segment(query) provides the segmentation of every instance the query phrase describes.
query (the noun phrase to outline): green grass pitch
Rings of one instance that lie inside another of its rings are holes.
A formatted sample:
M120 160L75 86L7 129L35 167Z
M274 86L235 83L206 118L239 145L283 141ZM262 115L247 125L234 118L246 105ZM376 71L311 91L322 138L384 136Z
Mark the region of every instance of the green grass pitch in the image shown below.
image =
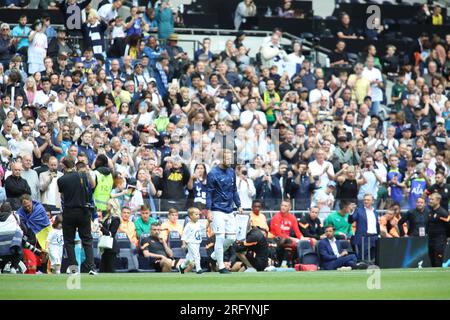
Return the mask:
M248 299L254 300L261 299L419 299L450 299L450 269L431 268L429 269L391 269L381 270L380 289L368 290L367 283L370 275L366 270L348 271L334 271L270 273L238 273L227 275L222 275L215 273L181 275L176 273L167 274L153 273L101 274L94 276L82 275L80 281L81 290L68 290L66 286L68 275L0 275L0 299L131 299L169 300Z

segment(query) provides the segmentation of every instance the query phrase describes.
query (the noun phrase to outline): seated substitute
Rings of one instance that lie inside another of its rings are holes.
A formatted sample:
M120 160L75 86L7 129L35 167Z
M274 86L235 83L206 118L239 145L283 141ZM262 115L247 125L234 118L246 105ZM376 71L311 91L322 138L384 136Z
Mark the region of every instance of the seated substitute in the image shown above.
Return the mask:
M325 231L326 239L321 240L318 245L319 253L320 257L321 269L326 270L335 270L341 267L350 267L354 270L356 267L357 259L354 254L349 254L346 250L342 249L341 243L334 238L335 230L333 226L330 225L325 227Z
M174 259L172 250L171 250L166 242L161 235L161 224L158 222L151 225L150 232L150 236L147 242L142 246L143 252L144 257L150 258L150 266L159 272L171 272L172 268L174 267L178 268L184 261L184 259ZM185 270L187 272L191 271L192 267L188 266Z
M303 217L299 223L300 230L304 237L309 237L314 241L314 245L318 241L325 238L324 231L322 224L319 218L318 219L319 213L319 208L315 207L311 207L308 214Z

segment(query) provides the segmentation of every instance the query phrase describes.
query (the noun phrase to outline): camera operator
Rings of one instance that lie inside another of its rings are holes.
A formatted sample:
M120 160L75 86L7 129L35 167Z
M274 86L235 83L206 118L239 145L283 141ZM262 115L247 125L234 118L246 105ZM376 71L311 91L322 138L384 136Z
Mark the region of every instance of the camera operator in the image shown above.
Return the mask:
M34 245L39 246L45 252L47 236L51 229L51 223L44 208L41 203L32 199L30 195L25 194L20 197L21 206L17 212L21 222L24 233L23 245L25 249L23 250L25 263L28 269L27 273L35 274L38 266L45 266L46 260L46 254L41 254L41 252L34 247Z
M58 161L56 157L52 156L48 162L48 171L43 172L39 177L39 186L41 193L41 201L46 210L51 211L59 211L61 208L61 196L58 190L57 179L63 176L63 172L58 172Z
M296 210L309 210L311 203L311 196L310 196L316 187L316 181L312 175L307 162L302 160L297 163L297 165L292 167L295 174L291 186L291 195L294 200L295 198L295 206Z
M13 212L11 206L8 202L4 202L0 208L0 270L6 271L6 265L9 265L9 273L15 273L19 267L20 261L22 254L22 246L23 232L20 226L20 220Z
M242 165L238 165L236 169L236 173L237 177L236 182L238 192L241 200L242 208L249 211L252 206L252 197L256 195L256 190L254 185L253 180L248 177L248 171L246 167Z
M63 229L64 245L67 252L70 267L78 266L75 255L75 235L77 228L86 256L86 265L89 270L89 275L95 275L92 241L91 226L91 209L95 207L89 202L88 187L88 179L85 172L81 173L75 172L75 164L73 160L69 159L64 159L62 163L64 167L64 175L57 180L59 191L62 195L63 211Z

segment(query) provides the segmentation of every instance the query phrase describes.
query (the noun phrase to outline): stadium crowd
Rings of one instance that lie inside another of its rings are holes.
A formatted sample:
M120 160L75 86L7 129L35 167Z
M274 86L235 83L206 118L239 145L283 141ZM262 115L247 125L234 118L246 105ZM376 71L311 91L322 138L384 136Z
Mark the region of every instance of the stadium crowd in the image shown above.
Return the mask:
M17 222L26 237L19 241L17 232L13 232L13 243L25 246L23 259L28 273L47 272L44 255L35 253L49 251L52 272L60 272L64 219L59 213L65 208L57 181L68 167L62 161L71 160L79 171L87 173L89 194L96 210L92 214L92 233L111 234L124 233L140 254L153 260L154 267L164 271L187 266L182 259L170 259L174 254L168 245L171 232L182 235L184 225L178 224L178 213L195 206L206 221L207 252L212 253L214 238L210 225L212 218L207 202L209 172L222 161L219 152L225 148L233 151L236 178L235 184L242 208L252 213L246 241L238 241L228 253L227 267L235 271L251 267L263 271L268 265L294 265L300 239L314 245L325 239L351 240L357 249L364 237L430 236L430 256L434 266L440 266L447 237L450 184L450 32L443 40L423 33L406 57L399 58L391 45L385 55L378 53L373 45L353 66L345 53L345 39L354 36L344 14L342 19L347 26L338 32L337 48L330 56L332 66L351 65L351 73L337 69L330 75L303 55L301 42L293 42L291 49L281 46L282 30L278 29L262 40L257 59L250 58L243 31L227 41L222 52L211 52L211 38L205 37L196 53L185 52L177 43L181 36L173 32L176 19L167 0L162 1L142 12L133 5L127 18L117 15L123 0L103 3L96 10L88 2L69 2L84 9L86 17L79 32L81 53L74 45L73 31L51 25L50 18L29 22L24 14L16 26L0 23L0 152L1 156L0 223ZM326 263L326 269L349 264L353 268L356 262L342 246L318 246L322 259L342 258L343 263ZM114 245L103 252L100 271L114 272L114 259L119 250L115 239ZM293 77L279 70L280 59L298 65ZM386 211L366 221L367 231L360 225L360 215L378 210ZM278 212L268 222L261 210ZM300 218L292 214L291 210L309 211ZM18 270L17 251L10 268ZM388 81L394 82L388 98L386 89ZM168 211L168 219L164 221L158 211ZM359 260L364 259L364 251L356 250Z

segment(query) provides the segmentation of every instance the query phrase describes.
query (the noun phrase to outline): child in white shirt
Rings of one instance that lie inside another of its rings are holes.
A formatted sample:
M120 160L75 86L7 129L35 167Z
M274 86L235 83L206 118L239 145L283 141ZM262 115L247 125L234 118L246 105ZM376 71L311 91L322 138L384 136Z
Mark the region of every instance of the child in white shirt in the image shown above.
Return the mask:
M183 243L181 247L185 248L187 247L188 251L185 262L184 262L179 266L179 270L182 274L186 268L194 263L196 268L196 273L199 274L203 273L200 262L200 246L202 239L201 225L198 221L200 217L200 209L193 207L187 210L191 221L187 223L183 231L183 234L181 239Z
M64 245L62 227L62 216L58 215L53 224L53 229L49 233L47 239L47 248L51 264L51 270L53 274L60 274L61 263L63 254L63 247Z

